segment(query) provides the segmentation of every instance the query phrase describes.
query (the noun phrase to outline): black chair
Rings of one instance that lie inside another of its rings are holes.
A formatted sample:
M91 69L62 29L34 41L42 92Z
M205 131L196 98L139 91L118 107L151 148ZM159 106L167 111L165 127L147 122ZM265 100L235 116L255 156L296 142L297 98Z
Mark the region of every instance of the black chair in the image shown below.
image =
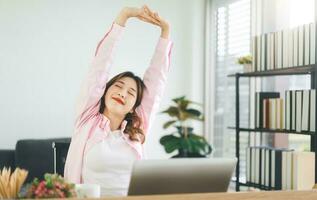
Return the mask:
M71 138L49 138L47 139L22 139L18 140L16 144L15 149L7 150L4 149L0 150L0 170L4 167L11 168L12 171L17 167L28 170L28 175L26 181L27 184L32 181L36 177L42 179L45 173L54 173L54 151L52 148L52 142L61 142L70 143ZM67 149L65 154L67 154Z
M14 162L15 154L15 150L6 150L2 149L4 150L0 150L0 169L3 169L4 167L9 168L11 168L12 171L15 167L15 160Z
M59 141L57 142L53 142L52 145L54 153L54 173L56 173L63 176L64 174L64 168L66 160L68 149L69 149L70 141Z
M28 170L29 173L26 182L30 182L36 177L42 179L45 173L54 173L54 159L52 145L53 142L64 142L70 141L70 138L52 138L50 139L35 139L19 140L16 145L15 152L15 167L19 167Z

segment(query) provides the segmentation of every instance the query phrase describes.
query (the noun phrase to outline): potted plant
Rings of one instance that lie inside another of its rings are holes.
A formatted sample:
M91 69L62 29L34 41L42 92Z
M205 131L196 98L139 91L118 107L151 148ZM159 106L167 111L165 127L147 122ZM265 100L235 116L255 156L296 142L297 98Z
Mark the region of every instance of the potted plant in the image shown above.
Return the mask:
M186 125L186 122L190 120L204 121L203 115L200 111L193 108L189 108L189 105L194 104L202 106L201 104L190 101L183 96L171 100L177 105L172 105L167 109L161 112L169 115L172 119L164 123L163 128L166 129L172 126L177 130L168 135L166 135L160 138L160 142L164 147L164 148L167 153L171 153L178 150L178 154L171 158L184 157L205 157L211 153L212 149L211 145L207 142L205 138L201 136L195 134L192 127Z
M246 56L239 57L237 61L237 63L243 65L244 67L243 71L246 72L251 72L252 68L252 56L250 55L244 55Z

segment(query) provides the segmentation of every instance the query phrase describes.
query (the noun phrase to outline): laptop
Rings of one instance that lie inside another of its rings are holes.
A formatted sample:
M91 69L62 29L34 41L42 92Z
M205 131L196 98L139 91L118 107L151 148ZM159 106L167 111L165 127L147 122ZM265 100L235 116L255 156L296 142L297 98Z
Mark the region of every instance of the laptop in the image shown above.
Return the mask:
M138 160L134 162L128 192L128 196L137 195L168 194L193 193L227 192L228 187L237 162L237 158L173 158L175 159L161 160Z

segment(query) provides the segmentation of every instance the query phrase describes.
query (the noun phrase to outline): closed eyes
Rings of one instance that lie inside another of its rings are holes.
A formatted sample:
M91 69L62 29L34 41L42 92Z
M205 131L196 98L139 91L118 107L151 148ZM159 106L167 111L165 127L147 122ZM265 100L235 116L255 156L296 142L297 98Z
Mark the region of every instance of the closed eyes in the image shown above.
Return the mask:
M127 93L134 97L135 95L131 92L130 91ZM116 87L121 88L123 87L117 84L115 84Z

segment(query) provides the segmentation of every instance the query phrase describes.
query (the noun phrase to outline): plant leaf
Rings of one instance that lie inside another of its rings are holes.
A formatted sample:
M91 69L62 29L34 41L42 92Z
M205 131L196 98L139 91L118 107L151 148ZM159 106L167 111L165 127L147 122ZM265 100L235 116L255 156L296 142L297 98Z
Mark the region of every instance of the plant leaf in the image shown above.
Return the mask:
M211 153L212 151L211 145L208 143L204 137L194 134L190 134L188 138L189 142L192 143L193 146L195 146L195 152L200 154L207 155Z
M174 106L170 106L167 110L162 111L161 113L166 113L170 116L172 117L176 117L179 118L179 109L178 108Z
M186 111L188 113L192 116L195 117L199 117L201 114L201 112L195 109L186 109L185 113Z
M178 102L179 109L180 108L182 110L186 110L186 109L188 106L190 102L189 100L184 99Z
M185 99L185 96L180 96L182 97L175 98L171 100L173 101L177 104L179 104L179 102Z
M180 139L182 139L173 135L165 135L167 136L163 136L160 140L160 145L161 143L164 147L166 152L169 153L173 152L173 151L181 148Z
M165 129L166 129L170 126L176 122L178 122L176 120L172 120L167 122L163 125L164 130Z

